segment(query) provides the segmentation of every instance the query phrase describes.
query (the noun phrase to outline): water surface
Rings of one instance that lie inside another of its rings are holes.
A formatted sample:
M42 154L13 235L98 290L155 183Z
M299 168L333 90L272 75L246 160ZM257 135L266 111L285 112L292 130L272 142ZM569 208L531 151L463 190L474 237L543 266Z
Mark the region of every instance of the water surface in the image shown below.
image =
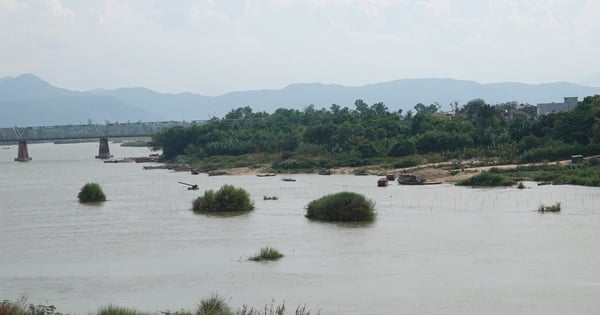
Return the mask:
M600 308L600 188L568 186L539 186L526 182L527 188L474 189L449 185L376 187L377 176L293 175L297 182L282 182L279 177L233 176L209 176L162 170L146 171L137 163L107 164L93 158L98 152L97 143L76 144L29 144L31 163L15 163L16 145L0 151L0 298L13 300L25 293L31 302L55 304L62 313L87 314L109 303L150 311L193 309L201 299L217 292L235 307L285 301L289 308L304 304L324 314L599 314ZM374 223L365 225L344 225L313 222L304 218L304 207L313 199L340 191L355 191L376 201L377 217ZM208 189L217 189L226 183L248 190L257 209L247 214L227 218L192 214L190 201ZM99 205L79 205L76 195L85 182L100 182L109 200ZM280 261L268 263L249 262L247 258L269 244L286 255ZM123 148L111 143L111 152L118 158L150 154L147 148ZM559 214L540 214L536 210L540 203L549 204L560 201L563 209ZM189 191L177 181L199 184L200 191ZM263 201L263 195L278 196L278 200Z

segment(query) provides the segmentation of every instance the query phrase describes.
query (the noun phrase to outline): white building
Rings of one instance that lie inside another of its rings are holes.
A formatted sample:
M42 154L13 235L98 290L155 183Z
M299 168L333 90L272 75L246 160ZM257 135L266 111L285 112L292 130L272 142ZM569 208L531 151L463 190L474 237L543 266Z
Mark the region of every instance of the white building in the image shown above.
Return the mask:
M564 102L560 103L554 103L556 102L548 103L541 103L537 104L537 116L545 115L546 114L556 112L567 111L572 109L576 107L578 103L578 97L564 97Z

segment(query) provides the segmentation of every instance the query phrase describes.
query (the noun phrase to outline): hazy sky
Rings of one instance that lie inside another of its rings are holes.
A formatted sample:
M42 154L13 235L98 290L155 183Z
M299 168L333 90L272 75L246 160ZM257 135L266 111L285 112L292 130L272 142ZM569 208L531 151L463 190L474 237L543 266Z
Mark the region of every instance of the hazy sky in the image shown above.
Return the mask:
M191 91L208 95L218 95L229 91L284 87L290 83L309 82L335 83L354 86L406 78L446 77L487 82L515 81L528 83L570 81L600 86L600 0L259 0L7 0L0 0L0 76L14 76L24 73L33 73L57 86L78 90L140 86L163 92Z

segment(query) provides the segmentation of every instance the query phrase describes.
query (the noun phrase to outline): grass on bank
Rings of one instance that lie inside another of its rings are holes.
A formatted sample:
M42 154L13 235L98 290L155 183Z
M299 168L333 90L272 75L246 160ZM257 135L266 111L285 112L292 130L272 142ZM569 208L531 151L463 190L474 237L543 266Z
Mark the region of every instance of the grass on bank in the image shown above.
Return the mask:
M556 184L564 184L600 187L600 158L593 158L576 164L570 163L562 165L557 163L525 166L520 166L514 169L496 169L492 172L499 174L518 180L547 181Z
M106 201L106 197L101 187L98 183L86 183L81 189L78 194L78 198L81 203L100 202Z
M254 261L272 261L277 260L285 256L275 249L271 247L264 247L260 249L260 253L254 256L249 258L249 260Z
M143 312L132 308L110 305L102 307L95 313L98 315L192 315L286 315L286 309L285 303L275 305L272 301L271 305L265 305L261 308L256 308L245 305L235 311L225 299L213 293L209 298L205 298L200 301L196 310L192 311L187 310L151 312ZM63 313L57 312L55 306L51 305L35 305L27 302L26 297L22 297L15 302L6 300L0 302L0 315L63 315ZM292 314L301 315L310 315L311 311L304 306L298 306Z
M347 222L364 221L372 221L375 219L374 202L357 193L349 192L341 192L334 194L328 195L316 200L311 201L307 207L306 218L325 221Z
M461 181L457 182L456 185L462 186L485 187L493 187L510 186L513 184L513 180L503 175L486 172L482 172L482 173Z

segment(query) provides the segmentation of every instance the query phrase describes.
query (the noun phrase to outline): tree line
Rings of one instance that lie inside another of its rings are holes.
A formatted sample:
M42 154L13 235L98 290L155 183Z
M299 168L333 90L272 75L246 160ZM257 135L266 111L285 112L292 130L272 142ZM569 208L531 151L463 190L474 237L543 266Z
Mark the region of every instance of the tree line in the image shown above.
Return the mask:
M390 111L384 103L367 104L360 99L355 101L353 109L334 104L328 109L316 109L312 104L302 110L281 108L272 113L255 112L249 107L243 107L232 110L222 118L213 118L206 123L185 127L175 127L166 129L154 136L151 142L152 147L163 149L163 158L169 160L184 156L189 160L200 160L222 156L238 156L250 154L266 154L270 156L274 168L289 169L321 167L357 166L380 163L384 161L396 161L401 164L418 164L425 160L434 161L488 157L495 157L507 162L526 162L567 158L572 154L600 154L600 95L585 97L574 109L564 112L552 113L533 118L526 115L506 115L520 108L519 113L535 114L536 107L530 105L520 106L515 102L492 105L481 99L472 100L462 106L454 102L451 113L442 113L437 103L428 105L418 104L410 111Z

